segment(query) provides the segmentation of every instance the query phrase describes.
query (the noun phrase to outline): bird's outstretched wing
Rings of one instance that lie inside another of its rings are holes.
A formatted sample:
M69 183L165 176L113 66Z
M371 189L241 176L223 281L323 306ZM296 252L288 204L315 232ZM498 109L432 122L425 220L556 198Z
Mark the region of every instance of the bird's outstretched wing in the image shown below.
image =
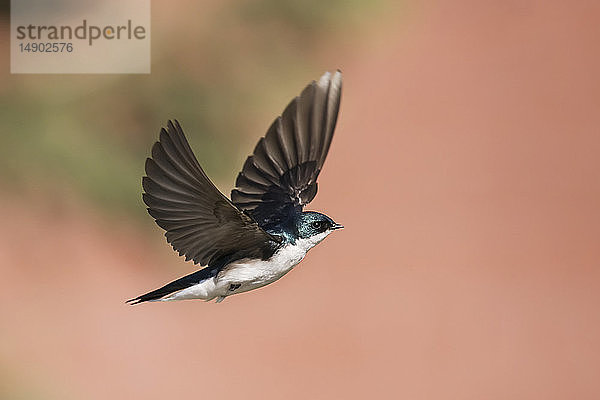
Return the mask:
M193 153L178 122L169 121L167 129L161 129L159 141L155 143L152 149L152 157L147 159L145 164L146 176L142 180L144 190L143 199L151 216L155 218L157 224L166 231L165 235L168 241L179 254L185 256L186 261L191 260L202 265L211 265L221 257L250 258L267 258L271 256L278 239L265 232L257 223L238 209L217 189L204 172Z
M236 187L231 194L231 199L236 206L247 213L263 227L285 220L291 214L299 211L314 198L317 192L317 179L329 150L335 127L340 103L342 80L341 71L333 73L325 73L318 81L310 83L299 96L292 100L281 115L272 124L264 137L260 139L252 155L248 157L236 181Z

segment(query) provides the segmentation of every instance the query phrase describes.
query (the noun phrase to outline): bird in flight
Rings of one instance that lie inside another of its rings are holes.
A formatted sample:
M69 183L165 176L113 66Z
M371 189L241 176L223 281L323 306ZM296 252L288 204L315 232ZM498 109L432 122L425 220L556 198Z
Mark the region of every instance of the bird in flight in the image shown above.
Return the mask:
M166 129L161 129L159 140L153 145L151 158L147 158L145 166L146 176L142 178L143 196L148 212L165 232L166 239L181 256L205 267L155 290L131 299L127 303L134 304L150 301L166 301L196 299L223 301L226 297L262 287L281 278L302 260L308 251L335 230L343 227L324 214L303 209L317 194L317 178L322 168L332 140L340 104L342 81L341 71L332 74L327 72L317 82L313 81L286 107L281 116L277 117L248 158L237 178L230 200L217 189L200 166L178 122L169 121Z

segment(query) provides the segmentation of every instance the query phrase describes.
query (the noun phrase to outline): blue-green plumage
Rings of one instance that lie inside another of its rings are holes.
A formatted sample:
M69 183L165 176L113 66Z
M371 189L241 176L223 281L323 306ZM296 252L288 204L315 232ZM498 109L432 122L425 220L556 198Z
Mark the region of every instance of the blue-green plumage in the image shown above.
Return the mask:
M303 212L295 213L286 221L271 228L265 231L271 234L281 237L284 243L295 244L297 239L302 238L308 238L323 232L329 229L337 229L343 227L336 223L330 218L324 214L312 211Z

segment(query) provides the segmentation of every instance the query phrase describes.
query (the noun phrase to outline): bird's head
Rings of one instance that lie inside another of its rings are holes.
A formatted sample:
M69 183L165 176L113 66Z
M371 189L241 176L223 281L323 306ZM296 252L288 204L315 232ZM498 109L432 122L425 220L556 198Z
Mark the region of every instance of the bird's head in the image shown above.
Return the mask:
M309 212L303 212L296 217L295 226L297 231L298 237L303 239L316 238L324 239L326 236L334 230L343 228L343 226L334 222L332 219L325 215L317 212L307 211Z

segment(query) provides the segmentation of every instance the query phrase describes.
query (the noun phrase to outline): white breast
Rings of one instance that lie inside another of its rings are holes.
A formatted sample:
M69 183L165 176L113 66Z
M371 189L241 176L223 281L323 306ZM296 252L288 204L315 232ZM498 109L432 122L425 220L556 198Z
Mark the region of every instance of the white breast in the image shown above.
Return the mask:
M323 240L332 231L328 231L307 239L298 239L294 245L289 244L281 248L267 261L242 259L228 265L214 278L206 280L198 284L185 289L163 299L164 301L190 299L198 299L211 300L218 297L218 301L230 295L248 291L264 286L277 280L283 276L302 260L308 251ZM234 291L230 291L230 287L233 283L242 285Z
M229 283L245 283L253 285L259 284L259 287L272 282L280 278L288 272L301 261L309 250L324 239L331 232L326 232L307 239L298 239L294 245L289 244L279 249L268 261L258 260L240 260L225 267L218 276L217 280ZM255 287L248 287L245 291L257 288Z

